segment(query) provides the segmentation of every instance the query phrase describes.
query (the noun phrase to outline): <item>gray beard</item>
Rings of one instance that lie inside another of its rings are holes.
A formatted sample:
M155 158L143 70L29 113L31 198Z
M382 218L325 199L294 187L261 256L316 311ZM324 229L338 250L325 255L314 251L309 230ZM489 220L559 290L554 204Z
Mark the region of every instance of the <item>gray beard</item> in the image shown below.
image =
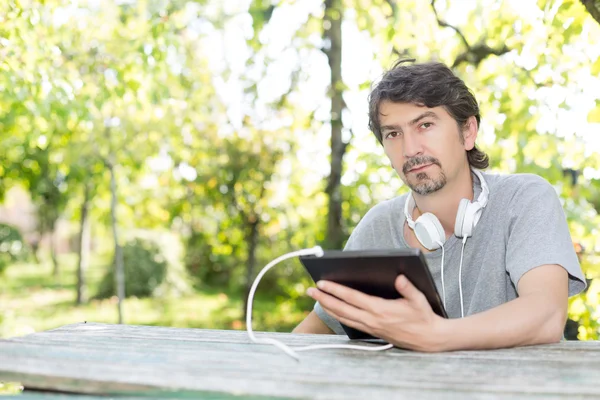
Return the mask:
M414 184L408 182L408 186L410 187L412 191L420 195L427 195L435 192L443 188L447 182L447 178L442 170L439 177L435 180L429 177L426 172L419 172L415 177L418 183Z

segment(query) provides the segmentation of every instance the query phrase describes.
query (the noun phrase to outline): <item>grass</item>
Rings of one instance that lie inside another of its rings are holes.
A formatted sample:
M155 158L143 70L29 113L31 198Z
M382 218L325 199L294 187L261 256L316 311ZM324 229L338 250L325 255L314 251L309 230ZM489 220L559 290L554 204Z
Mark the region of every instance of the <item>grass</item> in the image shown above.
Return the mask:
M76 305L76 257L68 253L59 259L61 269L58 278L53 277L51 264L47 263L38 264L26 263L10 265L0 277L0 338L8 338L56 328L64 325L83 322L118 323L116 298L101 300L92 300L83 305ZM229 293L215 288L180 297L128 298L123 302L124 323L128 324L213 329L245 329L242 312L243 298L239 293ZM302 309L292 300L273 299L263 294L255 298L253 310L255 330L289 332L308 313L308 309ZM106 263L98 260L86 273L90 295L94 294L103 274ZM20 392L20 384L0 383L0 395Z
M17 264L8 267L0 280L0 337L12 337L55 328L63 325L88 321L92 322L117 323L118 319L116 298L100 300L93 300L83 305L75 305L76 285L75 256L66 255L60 258L61 271L58 278L53 277L50 263L38 265L29 263ZM152 325L214 329L244 329L242 309L243 299L239 293L230 293L217 289L210 289L180 297L138 298L127 298L123 303L124 322L129 324ZM273 300L264 294L257 297L254 304L254 313L256 317L254 328L260 330L290 331L306 314L307 310L299 310L292 301L279 300L275 308ZM93 295L103 273L103 263L91 267L86 275L89 287L89 293Z

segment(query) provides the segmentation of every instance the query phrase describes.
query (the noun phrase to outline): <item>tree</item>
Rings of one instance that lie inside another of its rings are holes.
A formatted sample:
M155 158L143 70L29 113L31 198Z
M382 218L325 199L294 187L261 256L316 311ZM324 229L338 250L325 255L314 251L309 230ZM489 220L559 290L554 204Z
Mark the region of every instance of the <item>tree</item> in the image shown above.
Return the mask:
M342 141L342 130L343 126L342 115L346 108L343 97L344 87L341 70L342 66L342 22L344 14L343 0L326 0L323 24L323 37L324 41L323 50L327 57L330 68L330 82L329 93L331 100L330 124L331 128L331 166L327 185L325 191L329 198L327 226L327 248L341 248L345 239L344 229L342 223L342 194L340 189L343 166L343 159L349 142Z
M3 168L0 172L0 179L12 183L21 183L29 192L37 210L39 236L49 235L51 255L54 266L54 276L58 275L59 265L55 255L54 232L57 221L67 203L70 180L69 175L69 165L65 162L65 148L71 136L70 131L71 117L70 86L64 83L65 72L52 66L61 59L59 48L54 47L56 36L47 36L44 44L37 38L47 33L41 21L55 5L51 4L46 8L39 5L23 10L12 2L4 6L9 20L2 23L0 34L9 44L1 68L2 74L0 78L3 88L0 98L1 109L0 116L0 126L3 134L0 145L4 150L1 155Z
M581 2L585 7L594 20L600 24L600 3L596 0L581 0Z

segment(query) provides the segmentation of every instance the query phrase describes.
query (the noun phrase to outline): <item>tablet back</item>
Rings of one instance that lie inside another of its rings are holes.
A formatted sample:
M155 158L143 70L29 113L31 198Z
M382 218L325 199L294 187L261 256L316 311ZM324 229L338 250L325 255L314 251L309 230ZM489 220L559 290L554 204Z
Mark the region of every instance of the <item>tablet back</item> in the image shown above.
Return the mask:
M300 260L315 282L322 280L332 281L368 294L387 299L396 299L401 297L394 285L397 276L403 274L424 294L435 313L447 319L446 313L423 254L417 249L403 249L399 250L326 251L322 257L310 256L301 256ZM350 339L374 339L371 335L341 324Z

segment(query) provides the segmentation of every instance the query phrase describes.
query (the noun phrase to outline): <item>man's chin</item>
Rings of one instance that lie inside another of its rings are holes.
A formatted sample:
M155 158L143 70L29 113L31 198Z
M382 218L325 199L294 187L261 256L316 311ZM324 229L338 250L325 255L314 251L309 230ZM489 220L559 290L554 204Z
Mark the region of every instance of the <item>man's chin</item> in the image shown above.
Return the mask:
M413 192L419 194L417 195L426 196L436 192L438 189L428 187L419 186L417 187L412 188L412 189Z
M427 186L432 185L430 186L435 186L435 179L427 173L426 172L422 172L420 173L412 175L414 176L409 176L407 180L408 183L411 188L414 187Z
M424 182L422 181L418 183L414 184L408 184L412 191L420 195L426 195L434 193L440 190L445 186L445 182L443 183L430 180Z

